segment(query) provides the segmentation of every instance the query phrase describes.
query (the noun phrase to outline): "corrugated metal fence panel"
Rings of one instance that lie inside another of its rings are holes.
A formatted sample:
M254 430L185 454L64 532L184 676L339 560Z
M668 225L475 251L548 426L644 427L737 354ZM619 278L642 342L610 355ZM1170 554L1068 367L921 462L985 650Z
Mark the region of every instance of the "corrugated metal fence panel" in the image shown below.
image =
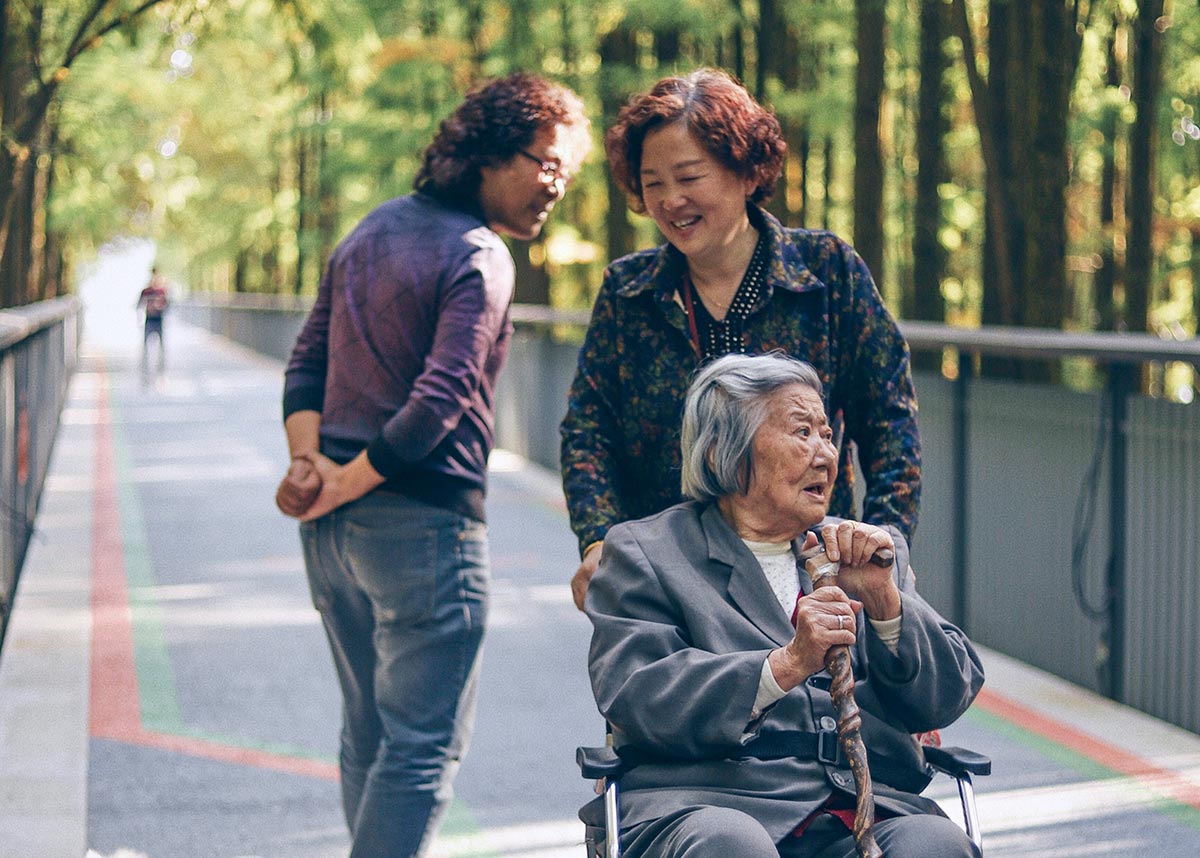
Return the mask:
M544 331L519 329L512 339L508 363L497 384L496 399L496 445L521 455L557 473L559 469L559 425L566 410L567 396L577 363L578 343L555 340Z
M0 333L5 334L0 352L0 634L6 625L22 562L33 528L33 522L49 462L69 379L77 357L78 302L73 299L55 299L1 312L6 318L0 325Z
M188 323L210 331L275 359L287 361L307 315L307 307L293 306L279 308L226 306L214 302L182 300L172 305L172 313Z
M1061 389L983 380L972 382L968 403L969 437L968 598L970 618L969 631L973 639L1081 685L1098 690L1097 661L1100 625L1083 614L1072 587L1071 550L1074 517L1101 431L1100 397ZM1096 488L1097 515L1083 566L1087 592L1097 595L1103 584L1107 534L1107 469L1102 469Z
M1163 401L1134 398L1129 406L1128 513L1125 690L1125 703L1193 731L1200 732L1200 550L1200 404L1182 405Z
M954 623L962 620L954 615L953 526L955 521L953 463L953 405L954 383L935 373L914 373L914 380L918 395L920 428L922 447L922 477L921 500L918 528L913 540L911 563L917 578L918 589L924 598Z

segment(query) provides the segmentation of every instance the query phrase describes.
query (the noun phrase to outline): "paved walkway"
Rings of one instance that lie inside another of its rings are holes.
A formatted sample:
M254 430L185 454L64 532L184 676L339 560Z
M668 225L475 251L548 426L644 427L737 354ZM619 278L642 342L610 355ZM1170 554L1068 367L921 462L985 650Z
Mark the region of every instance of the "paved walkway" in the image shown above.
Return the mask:
M62 421L49 480L0 665L0 858L80 858L85 855L161 858L332 858L348 851L335 780L339 698L321 627L308 599L294 523L275 511L272 490L287 461L279 419L281 366L178 323L169 329L169 368L161 378L142 383L131 346L91 335ZM458 779L456 804L436 848L439 856L582 857L582 829L573 814L590 792L573 767L573 747L595 742L601 729L584 676L588 627L570 603L566 581L574 565L574 548L555 477L501 452L494 456L490 508L495 594L475 740ZM980 781L980 811L989 856L1143 856L1191 858L1200 825L1200 739L987 651L988 688L975 707L945 737L993 756L996 774ZM930 793L954 806L952 784L938 781Z

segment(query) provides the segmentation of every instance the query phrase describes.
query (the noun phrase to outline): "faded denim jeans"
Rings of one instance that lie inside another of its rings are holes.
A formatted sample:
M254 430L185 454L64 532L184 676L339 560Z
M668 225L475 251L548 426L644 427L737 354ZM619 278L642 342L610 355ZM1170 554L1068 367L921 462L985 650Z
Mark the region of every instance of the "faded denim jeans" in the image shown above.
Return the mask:
M453 795L452 782L469 743L474 721L477 677L487 611L489 578L487 532L484 523L389 492L376 491L300 528L311 591L328 636L344 699L340 760L343 807L353 841L351 858L406 858L425 854Z

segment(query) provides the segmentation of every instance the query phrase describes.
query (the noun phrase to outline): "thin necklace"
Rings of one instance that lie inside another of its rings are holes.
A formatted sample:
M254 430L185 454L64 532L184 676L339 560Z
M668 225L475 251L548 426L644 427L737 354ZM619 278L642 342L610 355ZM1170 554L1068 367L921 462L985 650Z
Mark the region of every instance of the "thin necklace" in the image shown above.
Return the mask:
M762 236L760 232L755 238L755 243L747 263L747 268L743 270L742 275L739 279L739 284L727 303L710 298L707 289L701 289L693 277L689 268L685 273L689 281L699 297L723 310L728 310L734 301L754 262L761 242Z
M699 296L707 302L710 303L723 310L726 310L732 305L732 297L729 302L725 303L715 300L708 296L704 290L702 290L696 285L694 280L691 280L693 287Z

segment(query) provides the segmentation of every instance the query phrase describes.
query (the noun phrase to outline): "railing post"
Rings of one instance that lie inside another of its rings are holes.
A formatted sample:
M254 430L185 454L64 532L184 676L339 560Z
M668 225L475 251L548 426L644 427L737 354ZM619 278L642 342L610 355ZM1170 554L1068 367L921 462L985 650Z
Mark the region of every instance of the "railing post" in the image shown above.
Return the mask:
M1107 681L1104 685L1107 696L1119 702L1124 702L1126 583L1127 478L1128 396L1134 388L1134 367L1126 363L1113 363L1109 374L1110 420L1109 428L1111 457L1110 469L1109 550L1106 586L1107 597L1106 652Z
M968 413L967 404L971 374L973 367L973 355L964 349L958 351L958 373L954 388L953 409L953 486L954 508L953 559L955 574L953 580L953 602L956 622L964 631L968 631L969 622L968 587L968 466Z

